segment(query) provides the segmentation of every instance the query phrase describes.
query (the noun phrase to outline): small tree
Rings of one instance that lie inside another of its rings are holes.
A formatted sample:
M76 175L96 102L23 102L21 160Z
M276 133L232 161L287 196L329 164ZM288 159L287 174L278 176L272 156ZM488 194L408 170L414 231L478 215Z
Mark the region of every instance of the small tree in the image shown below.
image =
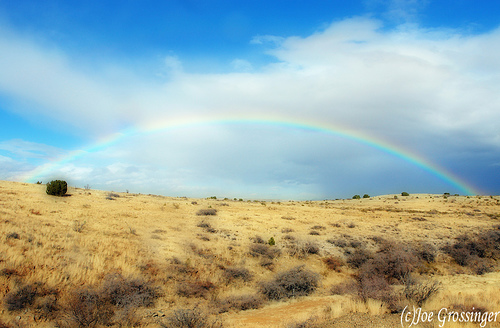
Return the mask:
M47 186L46 193L49 195L59 196L63 196L66 194L67 190L67 182L62 180L54 180L48 183L47 182Z
M403 192L402 191L401 196L409 196L409 193L407 192Z
M371 197L367 194L365 194L364 193L363 198L369 198Z
M361 198L360 195L355 195L351 198L354 199L360 199Z

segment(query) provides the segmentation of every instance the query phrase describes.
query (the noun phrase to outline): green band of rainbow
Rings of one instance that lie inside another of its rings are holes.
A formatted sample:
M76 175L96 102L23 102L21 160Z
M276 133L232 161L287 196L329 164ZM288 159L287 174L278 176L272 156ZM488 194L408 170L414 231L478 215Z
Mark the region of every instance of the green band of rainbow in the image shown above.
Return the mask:
M51 162L38 167L19 179L28 182L34 182L39 178L48 174L56 169L85 155L103 150L130 137L152 134L173 130L200 126L217 125L251 124L283 127L293 129L298 129L318 132L343 138L357 142L379 150L395 157L399 158L420 168L458 189L464 195L478 195L480 192L453 174L421 157L394 145L363 133L331 124L278 117L237 117L233 118L221 117L198 117L179 118L140 127L130 128L119 133L111 134L88 147L83 150L77 150Z

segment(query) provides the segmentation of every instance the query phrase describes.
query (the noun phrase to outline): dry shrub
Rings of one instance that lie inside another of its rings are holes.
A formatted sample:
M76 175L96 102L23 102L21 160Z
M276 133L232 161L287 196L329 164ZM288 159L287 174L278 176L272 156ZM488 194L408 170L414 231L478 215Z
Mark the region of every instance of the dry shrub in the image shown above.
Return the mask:
M252 294L245 294L247 295L231 296L227 297L220 300L216 304L219 310L219 313L223 313L228 312L231 310L242 311L252 309L256 309L260 308L263 304L264 300L261 296Z
M309 232L309 235L316 235L317 236L321 234L317 231L313 230Z
M285 326L287 328L322 328L329 327L332 321L324 318L319 318L315 316L313 316L303 321L295 321L290 323Z
M367 266L361 270L371 271L376 274L380 274L386 277L389 281L400 280L414 270L420 261L415 255L412 249L400 244L392 242L387 242L380 247L379 252L375 254L372 260L366 262Z
M404 286L404 290L403 292L406 298L413 301L420 307L421 307L426 300L439 291L440 287L440 283L436 281L422 280L424 279L416 280L413 276L409 275L403 280Z
M197 226L198 227L204 228L206 232L212 233L216 233L218 231L212 227L210 223L202 221L203 222L198 223Z
M249 254L254 257L259 257L259 256L271 259L273 259L279 256L280 255L280 251L278 248L271 246L267 244L251 244Z
M347 254L347 258L346 260L349 265L353 268L359 268L365 263L369 260L373 258L373 254L369 251L365 249L361 248L362 249L355 249L354 252Z
M58 315L59 307L57 303L57 295L48 295L36 299L34 304L34 308L36 313L36 318L39 319L51 320L56 319Z
M319 275L316 273L306 269L304 269L304 264L293 268L287 271L276 274L274 278L271 280L260 284L260 292L271 300L278 300L308 295L315 291L319 284Z
M253 276L249 270L243 267L229 267L224 269L224 271L222 275L227 284L237 279L241 279L245 282L251 281L253 278Z
M280 231L283 233L287 233L294 232L294 229L290 228L284 228Z
M416 251L418 257L424 261L430 263L434 262L436 255L436 249L433 245L426 243L424 243L420 245Z
M329 270L340 272L341 271L340 268L345 265L345 262L341 259L337 257L333 256L329 256L322 259L322 260L325 264Z
M191 309L179 309L172 312L166 319L159 323L162 328L221 328L223 327L222 323L218 320L211 320L208 315L197 308Z
M291 256L295 256L301 259L305 258L309 255L314 254L319 254L320 248L318 243L310 241L306 241L308 242L297 242L292 244L288 246L288 251Z
M3 276L8 278L12 276L16 276L20 275L17 271L16 269L5 268L1 270L0 271L0 276Z
M482 274L491 271L490 261L500 258L500 247L498 246L500 243L500 231L498 227L496 227L491 230L486 231L481 233L475 237L466 235L462 235L456 238L455 244L447 245L442 248L443 251L450 256L461 266L468 266L477 274Z
M81 327L94 327L98 325L111 325L116 323L133 325L138 323L134 316L137 307L145 307L152 306L154 302L160 295L158 288L153 287L151 284L140 279L127 279L118 274L112 274L105 277L100 286L96 288L86 287L81 288L71 291L67 300L65 308L66 317L70 327L74 326Z
M177 295L190 298L194 297L197 298L206 298L208 294L211 290L215 289L215 285L209 281L185 281L177 284Z
M101 285L100 291L101 295L106 301L115 306L120 307L132 306L137 307L147 307L152 306L157 298L161 296L158 288L154 287L149 283L140 279L125 279L122 275L116 274L107 276Z
M215 209L209 208L211 209L201 209L196 212L196 215L201 216L215 216L217 214L217 210Z
M262 237L258 235L254 236L256 237L251 238L252 242L258 244L264 244L266 243Z
M330 291L331 295L342 295L346 294L357 295L359 294L359 284L357 281L353 280L349 280L349 281L331 286Z
M107 325L111 324L111 319L114 314L114 309L112 305L107 302L100 294L98 291L87 288L76 290L71 293L68 301L66 310L69 321L72 325L70 326L85 327L94 327L98 325Z
M14 311L23 309L29 305L33 304L37 293L36 287L33 285L26 285L21 287L14 291L7 293L4 299L4 303L6 307L9 311Z
M331 239L327 239L327 242L341 248L347 247L348 245L347 241L344 239L339 239L329 238Z

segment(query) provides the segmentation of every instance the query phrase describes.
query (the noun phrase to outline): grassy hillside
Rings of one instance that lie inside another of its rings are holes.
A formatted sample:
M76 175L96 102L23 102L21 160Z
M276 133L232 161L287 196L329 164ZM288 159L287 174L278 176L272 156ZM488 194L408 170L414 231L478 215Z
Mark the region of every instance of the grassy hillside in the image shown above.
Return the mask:
M374 327L400 325L400 312L406 306L422 306L425 311L438 311L443 308L458 311L500 311L498 260L500 256L500 198L432 195L422 194L404 197L391 195L363 199L309 202L266 202L178 198L69 188L67 197L48 196L43 185L0 181L0 296L2 300L0 323L8 327L77 327L81 326L150 327L183 327L175 324L191 319L202 321L199 327L299 327L335 327L366 324ZM423 300L419 293L433 287L438 290ZM428 327L438 327L440 323L436 318ZM465 326L447 321L446 327ZM272 236L276 245L268 245ZM475 328L480 323L468 323ZM489 328L499 323L488 323Z

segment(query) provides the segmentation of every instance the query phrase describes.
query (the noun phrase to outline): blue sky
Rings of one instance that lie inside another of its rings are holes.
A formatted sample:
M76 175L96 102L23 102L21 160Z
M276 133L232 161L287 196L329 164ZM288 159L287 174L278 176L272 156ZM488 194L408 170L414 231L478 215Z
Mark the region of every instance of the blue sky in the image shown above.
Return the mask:
M88 184L97 189L202 197L211 196L263 199L313 199L342 198L365 193L372 195L401 192L464 193L467 188L483 194L500 194L500 159L500 97L497 92L500 82L500 31L500 2L390 0L332 1L106 1L94 2L0 0L0 179L32 182L63 178L76 187Z

